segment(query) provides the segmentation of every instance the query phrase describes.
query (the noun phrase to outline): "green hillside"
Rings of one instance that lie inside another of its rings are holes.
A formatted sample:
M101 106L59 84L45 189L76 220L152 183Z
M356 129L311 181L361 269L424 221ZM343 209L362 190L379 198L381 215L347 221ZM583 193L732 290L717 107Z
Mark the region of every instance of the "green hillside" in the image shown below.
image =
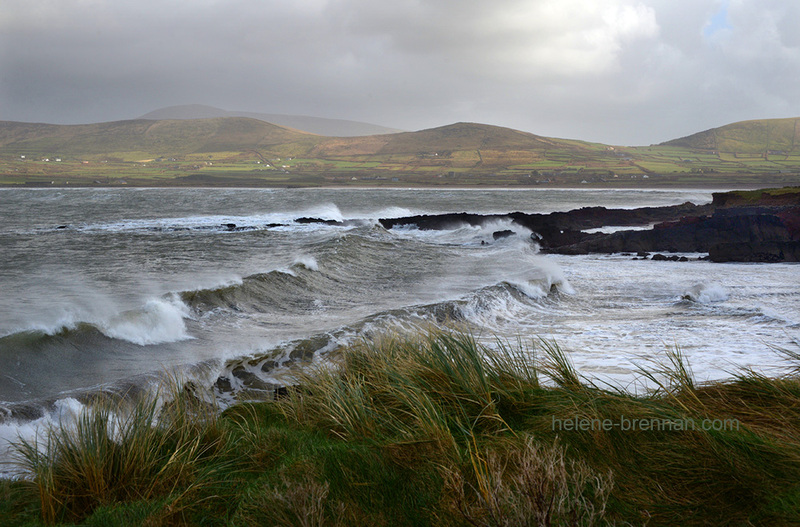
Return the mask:
M800 118L756 120L739 122L701 132L685 137L663 143L663 145L728 153L759 154L767 152L800 154Z
M387 135L385 144L375 153L382 154L410 153L440 151L457 151L487 149L498 150L544 150L548 147L552 148L558 146L553 140L537 136L533 134L496 126L472 123L457 123L451 125L418 131Z
M155 156L252 149L261 148L298 140L310 135L254 119L236 117L192 120L137 120L81 125L58 125L4 122L0 123L0 146L3 152L33 155L70 155L81 156L104 155L121 152L144 152Z
M795 137L800 118L737 123L659 145L644 147L619 147L573 140L549 138L507 128L475 123L459 123L420 131L358 137L332 137L313 135L250 118L227 117L189 120L135 120L70 126L8 122L0 122L0 185L219 185L223 186L416 185L529 185L653 186L728 186L754 187L800 185L800 151Z

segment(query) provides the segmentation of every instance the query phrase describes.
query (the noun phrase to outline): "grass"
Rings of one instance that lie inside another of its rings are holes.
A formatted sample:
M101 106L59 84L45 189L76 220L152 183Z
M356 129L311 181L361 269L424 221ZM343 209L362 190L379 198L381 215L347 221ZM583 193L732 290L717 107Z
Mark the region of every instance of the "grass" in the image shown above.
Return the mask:
M787 377L771 378L745 371L726 381L698 385L679 349L671 351L664 362L641 370L655 390L640 394L595 386L572 367L567 354L551 341L538 341L529 348L499 344L490 348L464 333L433 331L415 335L383 335L338 351L330 364L297 372L287 396L274 401L237 404L218 415L211 400L191 385L174 384L159 397L132 402L100 400L72 425L53 430L41 445L19 444L22 463L32 477L24 481L0 482L0 513L6 525L486 525L786 525L800 521L800 354L784 352L798 366Z

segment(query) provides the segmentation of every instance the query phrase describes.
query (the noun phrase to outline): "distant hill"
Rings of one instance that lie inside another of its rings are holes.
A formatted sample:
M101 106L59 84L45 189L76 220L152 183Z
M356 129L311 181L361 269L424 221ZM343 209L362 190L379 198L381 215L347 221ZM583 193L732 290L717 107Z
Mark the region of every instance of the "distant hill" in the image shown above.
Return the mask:
M584 150L586 143L541 137L529 133L496 126L473 123L460 123L414 132L354 137L328 137L305 133L255 119L242 117L217 117L202 119L146 120L142 119L83 125L59 125L11 122L0 122L0 148L8 152L50 153L91 155L124 152L191 154L206 152L239 151L266 148L289 155L309 155L315 157L369 156L443 154L466 151L476 153L482 150L501 152L512 150L519 151L562 150L569 151Z
M228 111L206 105L181 105L168 107L156 110L143 115L138 119L161 120L178 120L201 119L228 117L246 117L264 121L281 126L319 135L337 137L351 137L397 133L403 131L372 124L354 121L295 115L273 114L236 111Z
M136 120L80 125L61 125L9 122L0 122L0 148L7 152L18 153L39 153L85 155L109 154L120 152L140 152L157 155L228 151L237 151L274 146L315 136L254 119L237 117L191 120Z
M440 127L413 132L391 135L391 140L383 150L387 152L424 149L425 145L436 145L438 149L460 150L483 149L542 149L563 143L563 140L552 139L513 129L491 125L476 123L461 122Z
M745 153L758 154L771 151L788 153L793 152L800 152L800 118L788 118L786 119L768 119L744 121L730 124L666 142L661 145L702 150L735 153Z
M564 146L565 141L546 138L507 128L475 123L457 123L450 125L413 132L407 132L368 138L343 139L339 141L322 141L314 150L312 154L326 156L367 155L382 154L406 154L466 151L477 151L482 149L501 150L542 150L548 147Z
M799 119L753 121L725 126L659 145L639 147L620 147L574 140L543 137L531 133L479 123L458 123L419 131L351 137L317 135L247 117L213 117L216 109L205 107L212 117L188 119L144 119L80 125L55 125L0 121L0 185L21 184L27 185L80 184L111 184L119 180L132 185L175 185L304 186L365 184L370 185L579 185L620 186L641 185L770 186L797 185L800 181Z

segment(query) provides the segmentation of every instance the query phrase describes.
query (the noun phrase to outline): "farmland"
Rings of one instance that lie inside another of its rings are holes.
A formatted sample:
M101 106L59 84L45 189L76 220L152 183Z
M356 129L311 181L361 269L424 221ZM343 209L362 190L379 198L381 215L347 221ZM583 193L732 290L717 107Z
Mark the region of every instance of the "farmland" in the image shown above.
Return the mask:
M800 142L794 142L795 120L778 120L741 123L657 145L625 147L546 137L490 125L459 123L423 131L360 137L326 137L290 130L252 118L220 118L177 121L153 121L141 120L73 126L0 123L0 185L67 186L403 186L413 185L434 186L469 185L512 186L751 186L796 184L800 179Z

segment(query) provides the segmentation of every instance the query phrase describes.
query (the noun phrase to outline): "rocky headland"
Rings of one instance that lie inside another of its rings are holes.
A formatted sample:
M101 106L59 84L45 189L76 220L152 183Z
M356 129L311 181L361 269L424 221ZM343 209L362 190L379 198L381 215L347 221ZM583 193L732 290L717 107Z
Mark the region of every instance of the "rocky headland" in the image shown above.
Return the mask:
M630 209L608 209L604 207L590 207L547 214L528 214L519 212L487 215L464 213L413 216L378 220L386 228L413 225L422 230L446 230L465 225L482 226L498 220L508 220L533 232L532 236L543 252L573 255L595 253L634 253L642 257L651 253L707 253L710 260L717 262L800 262L800 187L751 191L737 191L713 194L712 203L703 205L689 203L673 206ZM604 227L632 227L611 233L585 232ZM506 232L494 239L508 236Z

